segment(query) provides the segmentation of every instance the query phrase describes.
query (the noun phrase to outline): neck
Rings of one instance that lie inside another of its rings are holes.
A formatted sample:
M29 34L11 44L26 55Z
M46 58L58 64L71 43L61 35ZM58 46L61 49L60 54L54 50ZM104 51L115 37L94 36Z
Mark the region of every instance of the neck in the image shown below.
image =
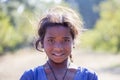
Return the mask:
M63 61L65 62L60 63L56 63L50 60L47 62L47 64L49 67L49 68L51 71L53 75L55 80L61 79L59 80L64 80L68 71L67 64L67 60ZM57 75L62 75L60 76Z
M60 69L58 70L65 69L68 67L68 61L66 59L64 62L60 63L56 63L51 60L48 60L48 63L55 69Z

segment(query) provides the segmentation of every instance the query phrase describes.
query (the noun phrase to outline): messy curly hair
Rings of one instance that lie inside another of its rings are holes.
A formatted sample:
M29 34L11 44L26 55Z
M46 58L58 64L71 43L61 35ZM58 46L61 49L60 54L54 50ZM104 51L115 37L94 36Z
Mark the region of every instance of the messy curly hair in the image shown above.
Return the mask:
M73 10L67 7L59 6L55 6L57 7L54 7L50 9L46 12L47 13L43 15L40 20L39 23L38 28L39 26L38 33L38 38L35 44L36 49L40 51L42 50L40 50L42 47L44 38L46 31L47 28L50 27L55 26L59 27L59 25L65 26L66 27L70 29L70 32L73 40L74 40L82 28L82 25L83 23L78 14Z

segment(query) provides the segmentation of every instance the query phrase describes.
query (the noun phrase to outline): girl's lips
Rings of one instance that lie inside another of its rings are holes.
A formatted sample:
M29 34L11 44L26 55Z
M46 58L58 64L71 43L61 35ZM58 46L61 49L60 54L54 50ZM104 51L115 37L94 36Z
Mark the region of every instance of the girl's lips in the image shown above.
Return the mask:
M63 56L65 54L57 53L53 53L53 55L57 56L60 57L58 56Z

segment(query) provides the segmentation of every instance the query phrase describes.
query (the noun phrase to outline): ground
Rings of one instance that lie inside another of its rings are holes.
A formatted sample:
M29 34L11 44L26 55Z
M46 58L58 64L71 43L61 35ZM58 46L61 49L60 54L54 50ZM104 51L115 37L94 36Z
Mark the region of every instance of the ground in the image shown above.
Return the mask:
M78 66L82 66L94 71L98 74L99 80L120 80L120 54L115 54L99 53L101 52L97 53L89 50L86 50L88 51L82 50L77 49L72 52L73 54L73 58L74 64ZM19 80L20 76L22 75L25 70L38 66L44 64L47 59L47 55L46 57L45 53L41 53L35 50L28 48L26 49L22 49L15 52L11 54L6 54L5 56L1 56L0 59L0 80Z

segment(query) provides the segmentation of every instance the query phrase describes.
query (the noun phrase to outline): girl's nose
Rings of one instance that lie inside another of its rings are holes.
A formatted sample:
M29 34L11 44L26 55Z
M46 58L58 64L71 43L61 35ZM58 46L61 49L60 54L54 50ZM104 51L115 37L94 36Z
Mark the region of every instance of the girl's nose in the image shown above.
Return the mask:
M59 42L58 42L54 44L54 50L58 50L59 51L63 49L63 44Z

